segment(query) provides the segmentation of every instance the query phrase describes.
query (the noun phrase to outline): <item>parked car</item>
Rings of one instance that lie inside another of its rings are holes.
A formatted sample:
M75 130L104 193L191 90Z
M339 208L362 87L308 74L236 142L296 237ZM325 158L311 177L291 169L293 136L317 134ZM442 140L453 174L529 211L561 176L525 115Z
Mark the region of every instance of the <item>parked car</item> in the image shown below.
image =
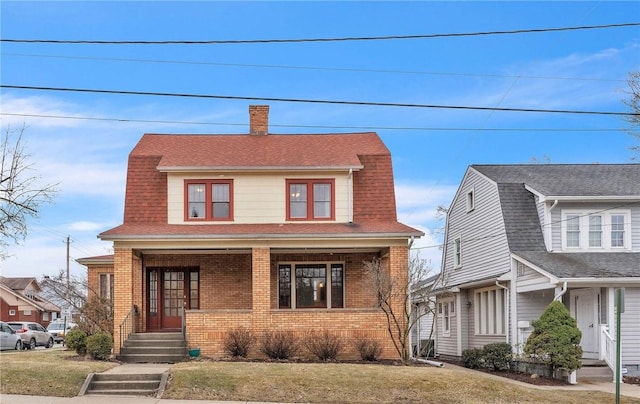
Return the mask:
M47 330L53 337L55 343L64 343L64 339L67 332L77 326L77 324L72 322L56 321L51 323L47 326Z
M17 334L15 330L6 323L0 320L0 350L20 350L22 347L22 341L21 337Z
M17 322L10 322L8 323L22 339L23 348L28 349L35 349L36 346L43 346L46 348L50 348L53 346L54 342L53 336L41 325L34 322L19 321Z

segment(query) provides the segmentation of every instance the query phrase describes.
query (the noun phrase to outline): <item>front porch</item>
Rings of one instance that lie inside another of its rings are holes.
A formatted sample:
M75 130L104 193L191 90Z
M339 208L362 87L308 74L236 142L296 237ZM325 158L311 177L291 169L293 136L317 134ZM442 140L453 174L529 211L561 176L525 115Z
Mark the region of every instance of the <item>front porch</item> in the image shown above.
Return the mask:
M358 359L358 354L351 343L365 337L379 341L383 348L382 358L396 358L397 354L388 335L386 317L377 307L376 293L364 270L363 262L382 257L385 268L393 278L400 282L407 277L407 246L393 246L384 248L287 250L266 247L219 251L170 251L125 249L117 248L114 260L115 295L114 304L116 354L119 350L118 341L127 339L119 326L134 307L138 310L134 325L137 332L163 332L184 330L188 347L199 347L203 356L220 357L225 355L224 343L229 332L240 327L250 330L257 338L253 356L259 356L260 335L268 331L286 331L301 339L310 331L330 331L344 341L343 359Z

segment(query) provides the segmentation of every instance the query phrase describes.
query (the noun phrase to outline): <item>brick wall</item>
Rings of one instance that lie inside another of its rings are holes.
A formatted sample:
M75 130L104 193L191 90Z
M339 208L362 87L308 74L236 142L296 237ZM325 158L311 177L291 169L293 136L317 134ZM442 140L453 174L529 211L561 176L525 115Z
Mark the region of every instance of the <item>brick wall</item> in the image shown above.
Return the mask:
M98 265L87 265L88 298L90 299L95 296L98 296L100 291L100 274L113 274L114 270L112 265L100 264Z

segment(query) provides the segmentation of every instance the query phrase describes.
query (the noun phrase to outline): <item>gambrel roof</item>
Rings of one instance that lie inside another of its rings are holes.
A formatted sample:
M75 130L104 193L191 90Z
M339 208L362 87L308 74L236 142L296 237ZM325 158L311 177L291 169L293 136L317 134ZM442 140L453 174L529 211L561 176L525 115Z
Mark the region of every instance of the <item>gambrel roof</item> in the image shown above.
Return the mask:
M601 278L640 277L640 253L632 252L575 252L567 253L547 251L537 210L533 191L551 199L555 197L584 197L586 201L591 197L601 197L611 200L621 199L631 203L640 203L640 164L624 164L602 165L598 164L558 165L472 165L471 167L497 184L501 210L510 251L517 256L559 278Z
M640 197L640 164L536 164L532 165L472 165L471 167L497 183L525 184L545 196L613 196L621 197L630 196Z

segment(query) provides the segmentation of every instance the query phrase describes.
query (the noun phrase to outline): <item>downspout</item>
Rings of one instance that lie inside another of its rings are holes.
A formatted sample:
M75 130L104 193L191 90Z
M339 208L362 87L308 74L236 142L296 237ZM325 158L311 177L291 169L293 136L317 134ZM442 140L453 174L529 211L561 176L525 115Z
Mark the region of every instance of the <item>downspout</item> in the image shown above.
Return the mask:
M546 240L548 243L548 251L553 251L552 238L551 216L551 212L557 205L559 201L560 200L556 199L551 206L548 211L548 226L545 227L545 232Z
M567 289L567 281L564 281L563 284L561 291L557 294L555 295L554 300L555 301L561 301L562 296L566 293Z
M412 297L412 285L408 285L409 287L408 292L409 294L408 299L409 321L411 322L413 307L414 307ZM413 337L412 339L413 334L411 328L408 333L409 357L411 359L415 359L413 352ZM411 235L408 247L408 252L410 255L410 250L414 242L415 237ZM416 322L412 327L418 326L418 335L419 333L419 324ZM419 349L419 337L418 339L418 351ZM410 271L410 268L407 269Z
M504 299L506 303L506 314L507 318L506 325L507 323L506 330L506 342L509 343L510 333L510 309L509 288L501 284L500 284L498 280L495 281L496 286L500 287L501 288L507 292L507 295L505 299Z
M353 223L353 212L352 201L353 197L352 196L353 188L352 181L353 173L353 169L349 169L347 186L348 188L347 192L348 200L348 221L349 223Z

